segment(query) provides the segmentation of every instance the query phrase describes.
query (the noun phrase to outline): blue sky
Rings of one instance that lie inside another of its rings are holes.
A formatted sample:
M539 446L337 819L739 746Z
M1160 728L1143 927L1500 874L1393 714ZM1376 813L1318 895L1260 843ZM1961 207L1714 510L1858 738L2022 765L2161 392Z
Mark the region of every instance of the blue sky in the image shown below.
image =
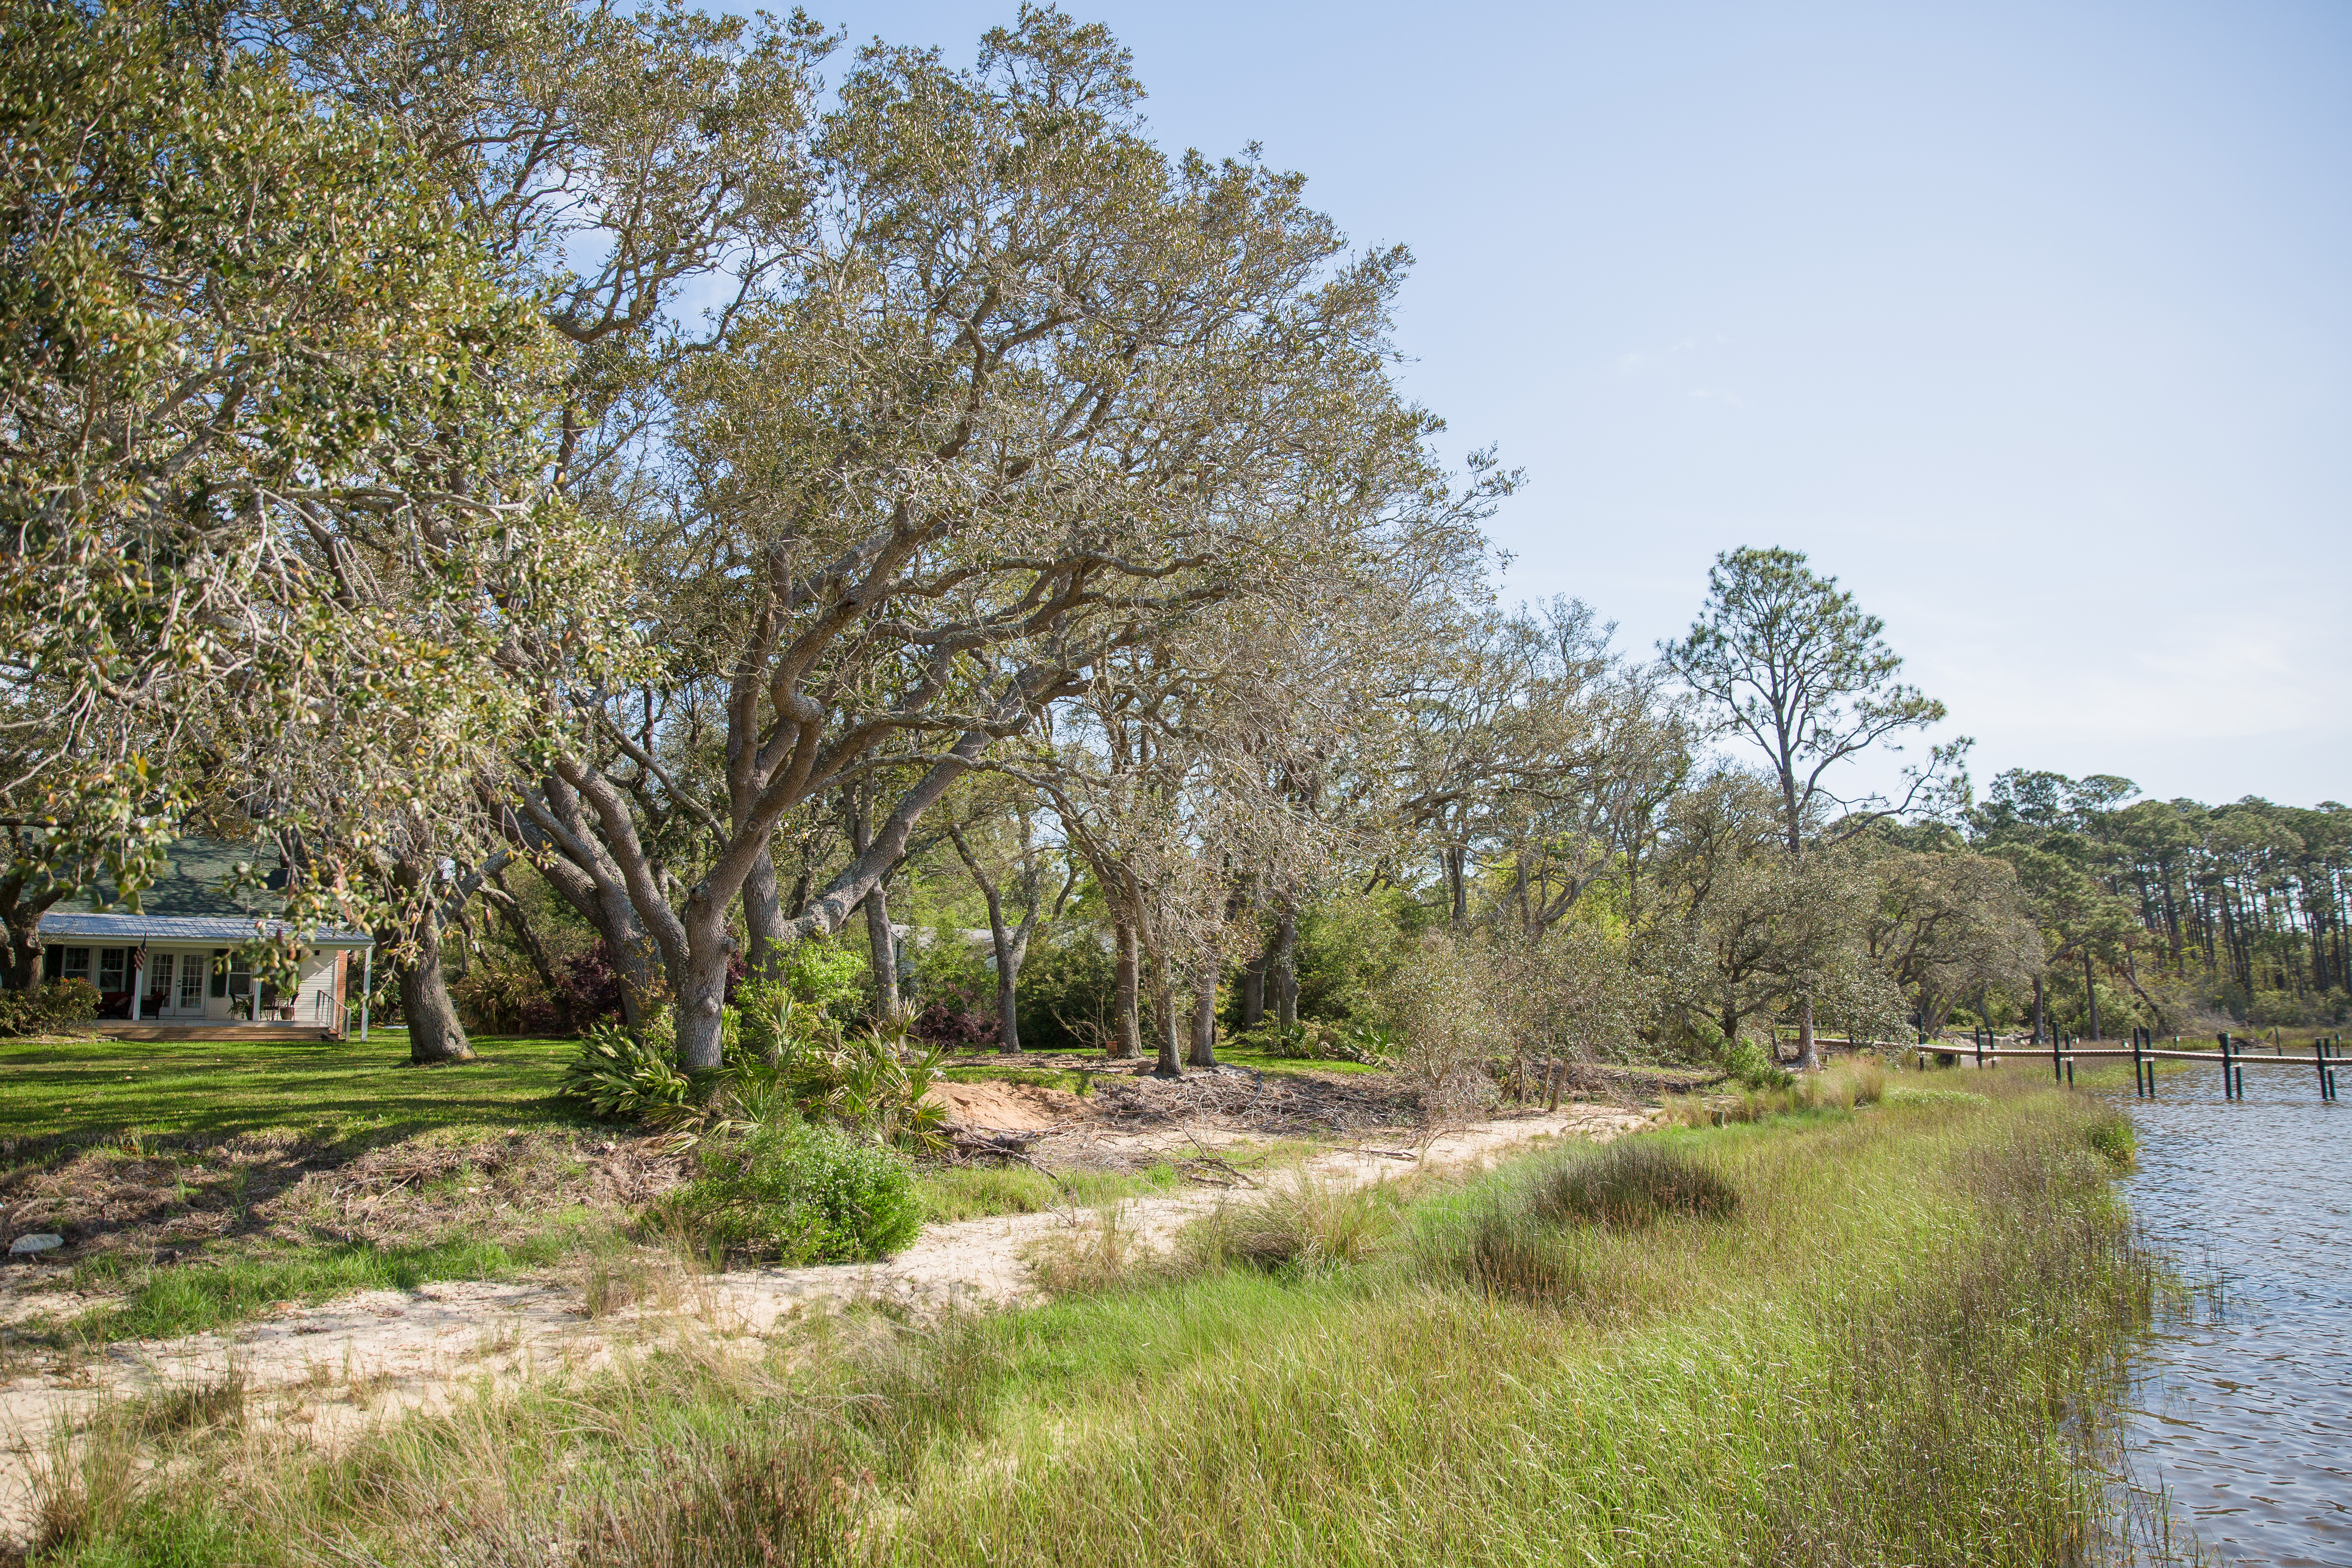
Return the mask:
M1714 553L1745 542L1801 548L1884 617L1913 679L1953 709L1952 732L1977 736L1977 779L2013 765L2126 774L2153 795L2352 800L2352 6L2341 4L1906 5L1074 5L1132 47L1160 140L1220 154L1258 141L1360 244L1406 242L1419 259L1399 323L1408 391L1448 419L1455 449L1492 443L1529 479L1496 522L1514 597L1572 593L1596 605L1637 651L1688 625ZM816 4L822 20L970 60L979 33L1013 13L1006 4Z

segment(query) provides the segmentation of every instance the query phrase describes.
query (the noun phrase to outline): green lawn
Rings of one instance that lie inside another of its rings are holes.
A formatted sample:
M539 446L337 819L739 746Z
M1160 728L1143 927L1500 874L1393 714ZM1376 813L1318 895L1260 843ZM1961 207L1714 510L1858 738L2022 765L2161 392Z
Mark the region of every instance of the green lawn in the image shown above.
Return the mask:
M223 1140L263 1130L294 1128L332 1134L361 1131L401 1136L431 1130L579 1124L580 1114L555 1096L562 1071L576 1043L562 1039L478 1036L473 1063L421 1069L408 1067L405 1029L378 1027L368 1041L193 1042L0 1040L0 1142L60 1137L196 1136ZM959 1066L944 1075L960 1081L1003 1078L1077 1089L1079 1078L1053 1053L1034 1053L1004 1065ZM1220 1061L1276 1074L1308 1072L1359 1073L1375 1070L1349 1062L1286 1060L1240 1050L1220 1050Z
M432 1130L576 1124L579 1114L556 1096L562 1068L575 1044L568 1040L506 1037L476 1038L477 1062L428 1068L409 1068L404 1029L376 1029L370 1040L263 1042L0 1041L0 1142L58 1137L196 1136L224 1140L262 1130L297 1128L325 1133L379 1132L398 1136Z

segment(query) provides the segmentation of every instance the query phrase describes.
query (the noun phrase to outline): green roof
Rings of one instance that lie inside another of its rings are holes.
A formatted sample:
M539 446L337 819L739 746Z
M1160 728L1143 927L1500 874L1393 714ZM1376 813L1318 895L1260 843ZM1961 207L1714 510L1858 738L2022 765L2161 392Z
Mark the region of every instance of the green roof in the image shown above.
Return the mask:
M229 891L238 864L249 865L263 879L281 868L280 857L273 847L206 838L186 838L173 842L151 887L141 893L140 907L142 913L158 916L247 916L277 913L282 900L277 891L253 884ZM89 889L59 908L100 911L122 909L126 906L110 886Z

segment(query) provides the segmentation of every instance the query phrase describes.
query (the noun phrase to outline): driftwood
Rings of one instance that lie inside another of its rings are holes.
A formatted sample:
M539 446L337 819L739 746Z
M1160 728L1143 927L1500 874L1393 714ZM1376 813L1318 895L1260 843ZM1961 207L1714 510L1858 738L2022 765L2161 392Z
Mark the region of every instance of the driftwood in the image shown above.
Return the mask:
M1054 1173L1030 1157L1029 1150L1045 1135L1043 1131L1001 1131L951 1125L945 1129L950 1156L959 1163L976 1158L987 1158L1019 1163L1049 1176Z
M1665 1068L1607 1065L1564 1058L1529 1058L1527 1074L1538 1086L1549 1110L1556 1110L1563 1092L1606 1093L1621 1100L1627 1096L1690 1092L1725 1082L1727 1075L1718 1071L1694 1078Z

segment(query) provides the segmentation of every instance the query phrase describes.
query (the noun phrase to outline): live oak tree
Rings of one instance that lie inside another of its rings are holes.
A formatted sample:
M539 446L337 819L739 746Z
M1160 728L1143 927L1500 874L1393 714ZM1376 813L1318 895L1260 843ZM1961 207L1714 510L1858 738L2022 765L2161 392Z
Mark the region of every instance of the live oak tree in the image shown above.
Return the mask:
M323 814L314 854L346 854L405 899L388 947L418 1060L462 1057L465 1037L441 982L438 932L510 856L528 856L574 911L604 935L631 1017L639 1018L660 990L652 947L614 878L551 853L548 831L513 805L520 796L542 803L549 750L575 742L583 717L562 693L582 686L626 684L645 668L630 626L627 565L614 551L617 523L646 493L650 441L677 363L722 344L739 303L797 237L811 68L829 46L805 20L752 24L664 6L631 15L536 0L425 0L371 8L263 0L236 19L289 50L293 68L318 92L397 137L542 327L552 364L541 387L530 468L513 480L547 499L540 537L555 544L575 577L572 591L534 606L544 626L503 602L497 673L513 718L495 745L473 752L464 787L404 802L390 831L353 843L366 818L347 809ZM716 285L719 304L707 320L689 320L680 297Z
M726 348L687 366L673 387L677 487L631 520L643 584L640 616L673 683L699 682L724 738L726 798L695 805L707 847L677 868L650 854L624 775L658 774L662 760L621 721L621 693L580 689L571 698L605 719L593 740L558 758L527 815L567 860L617 880L677 998L680 1061L715 1065L733 907L787 812L862 776L899 769L911 780L876 820L869 844L795 915L751 935L777 943L837 929L905 850L913 827L959 778L1117 651L1151 641L1208 603L1283 590L1300 566L1381 527L1396 452L1416 461L1427 419L1399 403L1386 376L1388 306L1405 261L1400 252L1349 257L1328 222L1301 205L1298 181L1252 163L1165 158L1142 134L1125 55L1102 30L1034 10L988 37L977 69L956 72L930 54L876 47L864 52L811 142L814 196L801 248L755 289Z
M1660 653L1707 707L1723 731L1744 739L1764 753L1780 796L1780 825L1787 852L1794 859L1805 855L1807 826L1834 805L1842 810L1840 831L1847 833L1909 809L1937 784L1939 773L1965 751L1965 741L1935 749L1927 766L1909 770L1904 799L1841 800L1826 785L1832 768L1895 736L1942 721L1945 707L1898 679L1903 661L1883 639L1884 622L1862 610L1852 594L1811 569L1799 551L1745 547L1720 554L1709 573L1707 600L1685 637L1660 645ZM1809 1069L1817 1065L1811 1000L1800 997L1801 1063Z
M1997 988L2008 993L2031 983L2042 968L2043 954L2032 905L2012 865L2001 858L1971 851L1946 828L1934 847L1911 848L1860 838L1851 847L1866 862L1878 893L1865 937L1867 952L1895 984L1909 990L1919 1028L1931 1034L1942 1027L1954 1004Z
M135 5L101 11L19 2L8 7L9 50L0 80L0 224L10 261L0 279L0 793L21 823L11 875L99 881L134 900L156 854L195 809L250 806L279 758L319 759L352 816L447 783L470 752L422 742L484 718L499 650L531 606L565 598L565 558L541 554L542 497L506 479L530 465L549 339L413 151L368 117L327 113L277 55L240 47L216 9ZM368 919L383 903L350 879L319 874L288 889L292 922ZM398 584L397 593L354 592L363 580Z
M1777 791L1771 780L1724 767L1699 778L1669 803L1654 876L1658 886L1637 956L1669 1009L1705 1017L1728 1043L1740 1037L1752 1018L1769 1017L1809 996L1860 1037L1885 1037L1899 1026L1904 1008L1891 978L1868 950L1867 934L1878 891L1866 864L1846 846L1819 847L1800 857L1786 853Z

